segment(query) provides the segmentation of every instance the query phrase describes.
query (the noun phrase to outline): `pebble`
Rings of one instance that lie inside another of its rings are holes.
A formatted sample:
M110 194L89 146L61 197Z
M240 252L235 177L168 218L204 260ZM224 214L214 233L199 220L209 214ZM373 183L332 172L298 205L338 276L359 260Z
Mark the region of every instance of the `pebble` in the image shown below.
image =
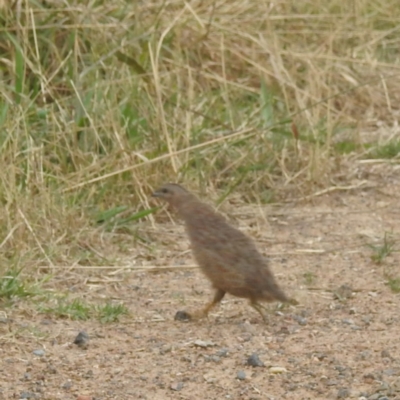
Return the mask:
M219 357L227 357L229 352L230 351L226 348L221 348L221 349L217 351L215 355Z
M246 375L244 371L238 371L237 376L238 379L240 380L244 380L246 379Z
M209 356L205 356L205 361L209 362L220 363L221 361L220 357L219 357L215 355L211 355Z
M353 296L353 292L352 288L348 285L342 285L334 291L334 298L341 301L345 300Z
M215 346L215 344L211 341L195 340L194 343L195 346L205 348Z
M62 389L69 390L72 388L72 382L70 381L65 382L62 386L61 385Z
M377 400L389 400L389 398L385 396L381 397Z
M345 388L340 388L338 391L337 395L337 399L339 399L348 398L350 394L350 393L349 389Z
M185 322L187 322L191 320L191 318L189 314L185 311L177 311L174 317L174 320Z
M73 343L82 348L86 348L88 345L89 339L89 335L84 331L82 331L78 333L78 334L75 338Z
M33 353L34 355L39 356L41 357L45 355L45 351L42 349L36 349L38 350L34 350Z
M302 317L298 315L294 315L293 318L298 324L303 326L306 325L307 325L307 318Z
M335 365L337 366L334 366L334 369L338 371L341 375L342 374L346 371L347 368L339 365Z
M29 392L23 392L21 393L19 398L22 399L33 399L37 397L35 393Z
M183 382L175 382L171 384L170 389L174 391L180 391L183 387Z
M343 319L342 322L347 325L354 325L354 321L351 319Z
M260 359L257 353L253 353L247 360L247 364L250 366L255 367L264 367L265 365Z

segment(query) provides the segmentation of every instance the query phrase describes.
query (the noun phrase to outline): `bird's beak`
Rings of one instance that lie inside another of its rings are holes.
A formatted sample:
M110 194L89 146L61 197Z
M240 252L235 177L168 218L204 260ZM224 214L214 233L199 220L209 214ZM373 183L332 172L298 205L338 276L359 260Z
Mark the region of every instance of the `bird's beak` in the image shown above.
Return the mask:
M156 191L152 193L151 197L160 197L161 195L161 193L157 191Z

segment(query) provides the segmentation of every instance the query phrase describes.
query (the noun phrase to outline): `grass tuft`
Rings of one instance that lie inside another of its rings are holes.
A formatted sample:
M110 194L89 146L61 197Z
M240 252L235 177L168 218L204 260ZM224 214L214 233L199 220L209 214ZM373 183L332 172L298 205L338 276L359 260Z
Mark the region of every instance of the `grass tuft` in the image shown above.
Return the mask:
M400 278L387 276L387 280L386 284L388 285L392 292L396 294L400 293Z
M370 244L368 246L372 249L374 253L372 254L371 259L377 264L382 264L385 258L392 254L395 249L396 242L395 241L392 235L391 235L386 232L385 232L382 244L378 245L374 245Z
M25 280L21 277L21 271L15 270L11 270L7 271L4 275L0 277L0 299L12 300L12 299L29 297L34 296L40 293L40 289L38 285L32 284Z
M41 306L39 311L49 314L54 315L59 318L66 318L74 320L87 320L91 318L92 307L81 300L75 299L71 301L64 297L56 299L56 304L53 306Z
M129 313L129 312L126 306L122 304L118 304L106 303L105 305L99 306L96 308L98 316L98 319L103 323L110 323L117 322L121 316L126 315Z

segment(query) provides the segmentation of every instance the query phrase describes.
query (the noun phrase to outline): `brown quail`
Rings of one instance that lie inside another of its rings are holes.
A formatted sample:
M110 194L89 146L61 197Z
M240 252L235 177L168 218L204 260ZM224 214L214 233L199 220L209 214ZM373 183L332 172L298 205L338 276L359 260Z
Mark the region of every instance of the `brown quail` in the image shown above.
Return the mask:
M184 320L201 318L207 315L209 311L223 299L226 292L235 296L249 299L252 307L259 312L265 322L265 316L259 301L273 302L271 301L291 302L278 285L264 258L257 250L252 240L239 230L229 225L222 216L218 214L209 206L201 202L198 198L178 184L169 183L161 187L153 193L153 196L167 201L184 221L195 259L216 290L213 300L203 309L190 314L184 311L179 311L174 318Z

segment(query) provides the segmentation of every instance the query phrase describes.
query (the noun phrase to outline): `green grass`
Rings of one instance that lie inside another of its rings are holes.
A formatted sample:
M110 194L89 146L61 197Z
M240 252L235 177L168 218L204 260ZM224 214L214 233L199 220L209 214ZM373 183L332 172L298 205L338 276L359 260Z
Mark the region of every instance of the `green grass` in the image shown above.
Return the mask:
M93 307L83 301L78 299L70 300L65 297L56 299L56 304L52 306L53 305L47 305L39 307L40 311L44 313L53 315L59 318L66 318L74 320L86 320L90 319Z
M118 322L121 316L130 314L126 306L122 304L115 304L108 302L103 305L95 305L80 299L70 299L66 296L55 298L50 296L46 302L42 303L38 306L40 312L58 317L59 318L65 318L73 320L98 320L103 323L111 323Z
M16 257L22 259L29 273L35 274L39 266L114 265L127 247L143 245L152 240L141 231L143 226L154 220L155 205L149 197L153 188L166 181L179 181L198 192L214 194L220 204L234 193L241 202L262 204L305 195L353 176L351 157L384 158L398 157L400 142L374 133L366 113L373 109L373 119L386 126L392 126L393 112L400 87L398 62L400 34L397 27L400 16L400 8L395 0L378 3L372 0L345 3L340 0L320 2L290 0L269 9L264 2L232 1L228 6L208 0L187 5L163 1L143 2L94 2L68 1L37 2L28 0L23 8L14 4L0 9L0 164L0 272L3 276ZM5 291L24 293L24 286L4 280Z
M21 271L12 269L5 272L4 275L0 276L0 300L10 300L23 298L27 297L31 297L37 295L41 293L40 284L31 283L26 279L21 278Z
M387 280L386 284L388 285L392 292L396 294L400 293L400 278L398 277L394 277L386 276Z
M311 272L305 272L303 275L304 281L306 285L310 285L314 283L315 281L315 275Z
M380 145L379 144L373 147L369 152L371 158L384 159L389 159L398 158L400 154L400 140L390 140L390 141L384 144Z
M106 303L105 305L99 306L98 306L96 310L98 315L98 319L103 323L108 323L117 322L121 316L126 315L129 313L129 312L126 306L122 304L118 304Z
M385 231L384 237L382 243L378 245L374 245L370 244L368 245L373 251L371 258L375 263L380 264L385 260L385 258L392 254L395 249L396 242L395 241L392 235L391 235L386 232Z

